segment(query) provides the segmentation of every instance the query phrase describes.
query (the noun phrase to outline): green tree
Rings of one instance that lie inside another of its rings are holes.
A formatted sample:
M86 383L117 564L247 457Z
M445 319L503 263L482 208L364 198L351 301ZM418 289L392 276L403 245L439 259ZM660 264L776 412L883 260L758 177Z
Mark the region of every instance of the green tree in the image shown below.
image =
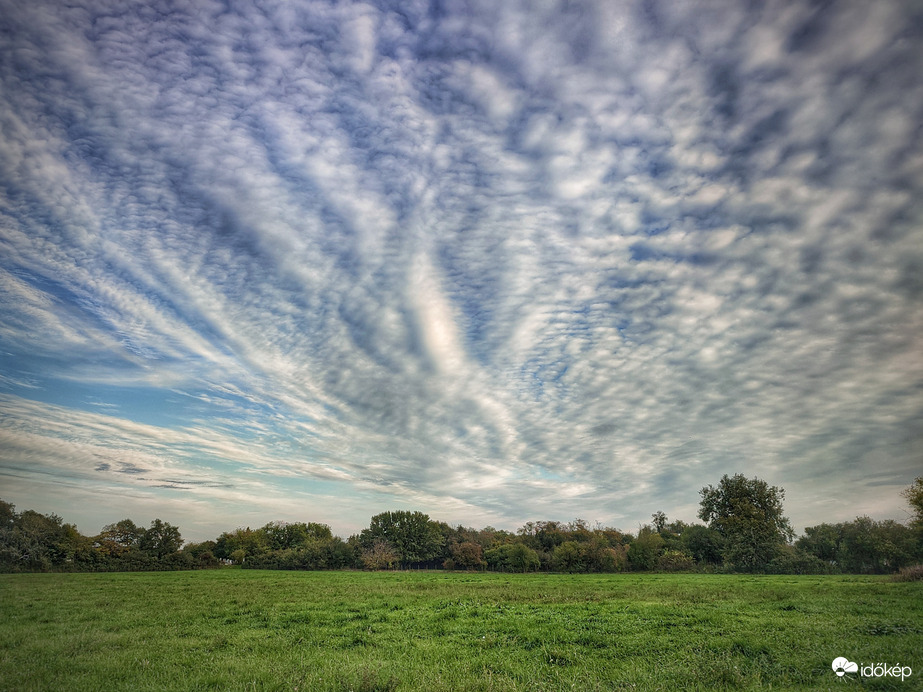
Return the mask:
M717 487L709 485L701 490L701 507L698 516L721 535L725 542L724 560L735 569L745 571L756 571L764 568L776 555L780 546L787 544L795 536L788 519L783 515L784 490L757 478L749 479L740 473L733 476L724 475Z
M159 519L154 520L142 536L139 543L140 550L160 560L179 551L183 543L179 528Z
M485 552L485 557L489 567L494 570L504 572L529 572L538 570L540 565L538 553L522 543L517 542L504 544Z
M265 532L261 529L252 529L248 528L239 528L231 532L224 532L217 539L214 551L216 558L231 559L238 564L243 564L247 557L259 556L269 551L268 539Z
M842 524L835 525L827 523L805 528L804 535L798 538L795 544L797 548L830 565L836 564L840 558L841 543L843 538Z
M673 550L666 550L657 558L657 569L663 571L691 571L695 566L695 562L693 556L685 551Z
M138 550L146 530L142 527L138 527L131 519L124 519L118 522L104 526L101 532L95 539L95 544L98 550L109 557L117 557L131 550Z
M698 565L721 565L724 542L722 536L715 530L700 524L694 524L685 527L680 537L680 544L685 551L691 554Z
M0 500L0 530L13 528L18 517L13 504Z
M330 540L332 536L332 531L328 525L311 522L307 523L300 522L290 523L277 521L268 523L260 529L265 535L269 550L284 550L302 547L312 542Z
M911 522L911 527L914 532L916 545L914 551L917 560L923 560L923 475L915 479L912 485L905 489L902 493L910 505L913 511L913 516Z
M543 521L533 522L529 521L517 531L523 543L534 550L551 553L555 547L569 539L569 531L567 526L557 521Z
M634 570L651 570L655 568L658 558L663 551L664 541L660 534L653 531L650 526L644 526L639 531L639 535L628 545L627 557L629 562Z
M913 509L914 515L912 521L914 525L923 528L923 475L916 478L912 484L901 493L907 500Z
M585 544L577 541L566 541L555 547L552 556L552 563L553 567L556 571L567 572L581 572L586 571L585 559L586 555Z
M827 574L834 573L836 569L833 564L823 561L812 554L794 545L783 545L769 564L766 571L770 573L783 574Z
M215 541L208 540L198 543L188 543L184 545L182 551L191 558L192 563L201 567L216 567L220 564L214 553L216 545Z
M902 494L907 500L913 511L913 516L911 522L911 527L914 532L916 545L914 551L916 560L923 560L923 475L915 479L912 485L905 489Z
M915 549L913 533L911 529L892 520L876 521L864 515L852 521L839 524L840 540L837 562L843 571L854 573L887 573L896 571L901 567L911 563L914 557Z
M418 511L388 511L372 517L369 528L363 530L360 535L360 541L365 548L369 548L378 540L385 540L390 544L401 562L413 564L432 560L438 556L444 540L440 525L430 520L429 516Z
M32 510L16 513L14 506L3 502L0 506L0 571L44 571L71 565L75 554L81 544L81 536L72 525L63 523L62 518L54 514L44 515Z

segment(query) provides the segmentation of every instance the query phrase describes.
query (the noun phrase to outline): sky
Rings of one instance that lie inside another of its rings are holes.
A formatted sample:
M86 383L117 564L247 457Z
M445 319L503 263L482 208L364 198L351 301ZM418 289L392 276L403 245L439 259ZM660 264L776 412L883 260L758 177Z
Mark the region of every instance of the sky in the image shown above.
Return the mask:
M170 521L191 541L274 520L324 522L345 538L385 510L418 510L454 525L515 529L530 520L584 520L633 532L656 511L694 522L702 488L736 472L785 488L785 510L796 528L863 515L907 520L902 491L923 467L923 7L902 1L722 3L718 2L383 0L377 2L0 0L0 498L26 509L57 513L89 535L122 518Z

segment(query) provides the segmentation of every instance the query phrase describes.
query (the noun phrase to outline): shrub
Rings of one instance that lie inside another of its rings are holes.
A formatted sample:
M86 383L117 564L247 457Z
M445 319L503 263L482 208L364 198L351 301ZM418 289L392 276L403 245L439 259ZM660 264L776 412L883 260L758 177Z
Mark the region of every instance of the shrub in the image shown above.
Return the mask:
M465 541L460 543L454 544L450 547L451 557L445 562L452 561L456 567L446 569L481 569L485 567L486 563L483 558L483 549L480 545L470 541Z
M608 547L602 541L592 540L586 546L585 560L587 570L593 572L619 572L625 570L627 563L627 548L624 544L613 547Z
M362 551L361 558L362 565L369 570L375 570L394 569L398 562L399 558L392 545L386 539L375 539L370 547Z
M203 567L208 568L218 567L219 563L218 560L210 550L206 550L198 555L198 564Z
M779 546L776 556L766 565L764 572L774 574L829 574L837 571L835 566L797 547L789 545Z
M902 568L892 576L892 581L904 582L905 581L923 581L923 564L916 565Z
M535 551L520 543L512 543L499 546L486 552L485 557L489 567L494 570L504 572L529 572L539 570L540 560L538 555Z
M627 555L628 561L634 570L650 570L655 568L659 556L663 548L664 540L660 535L651 531L650 527L645 526L639 531L639 535L629 544Z
M695 561L692 555L683 551L673 550L667 550L657 558L657 568L662 571L690 571L694 569L695 565Z
M581 572L586 571L585 560L585 550L583 544L575 541L566 541L555 547L552 554L552 564L555 570L563 572Z

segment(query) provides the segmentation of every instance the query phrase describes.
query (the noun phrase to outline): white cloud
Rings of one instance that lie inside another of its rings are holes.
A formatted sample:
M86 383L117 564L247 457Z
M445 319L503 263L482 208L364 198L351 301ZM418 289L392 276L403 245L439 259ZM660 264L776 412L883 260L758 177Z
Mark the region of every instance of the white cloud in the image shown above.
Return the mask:
M923 100L918 56L905 44L901 5L889 2L813 15L808 4L770 5L758 13L717 4L540 6L484 3L435 15L373 6L269 3L263 12L198 5L148 21L132 10L117 18L77 4L55 14L41 2L15 12L14 70L0 73L5 140L0 146L0 331L16 365L0 372L12 418L4 430L21 489L57 475L85 488L123 488L150 501L166 496L116 468L120 460L176 480L215 481L181 486L201 503L195 518L247 496L260 513L306 483L333 483L338 490L319 503L336 516L336 496L351 513L402 502L467 523L503 524L540 516L645 519L654 508L690 505L689 491L728 472L757 473L782 486L841 471L855 481L879 440L891 440L893 472L908 475L918 432L905 432L921 407L920 312L918 200L923 168L913 155ZM147 412L86 413L84 397L54 406L28 401L29 392L63 383L116 388L172 388L185 426L142 423ZM882 507L885 490L870 491L869 507ZM110 466L107 472L86 470L95 458Z

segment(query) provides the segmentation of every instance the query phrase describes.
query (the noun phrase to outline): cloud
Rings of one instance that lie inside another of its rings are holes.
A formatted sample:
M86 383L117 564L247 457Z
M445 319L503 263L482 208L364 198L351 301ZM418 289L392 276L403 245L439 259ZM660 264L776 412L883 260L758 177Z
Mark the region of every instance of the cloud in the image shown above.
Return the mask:
M918 16L900 3L848 4L820 12L808 3L776 3L749 9L709 3L533 5L513 3L437 7L268 3L261 7L144 5L109 13L91 5L38 3L9 9L0 70L4 140L0 147L0 336L10 358L0 371L5 412L3 467L35 498L54 476L94 493L105 487L162 499L174 491L203 503L196 520L234 501L269 512L279 497L317 497L337 525L337 497L354 527L392 504L448 514L444 519L511 526L531 518L576 516L633 525L657 509L682 508L692 520L699 486L740 470L789 488L791 506L812 507L811 480L841 477L824 491L837 500L862 492L849 511L883 512L901 502L892 489L866 479L869 462L909 482L919 441L921 297L919 120L923 114ZM799 508L795 523L848 518L834 504L822 512Z

